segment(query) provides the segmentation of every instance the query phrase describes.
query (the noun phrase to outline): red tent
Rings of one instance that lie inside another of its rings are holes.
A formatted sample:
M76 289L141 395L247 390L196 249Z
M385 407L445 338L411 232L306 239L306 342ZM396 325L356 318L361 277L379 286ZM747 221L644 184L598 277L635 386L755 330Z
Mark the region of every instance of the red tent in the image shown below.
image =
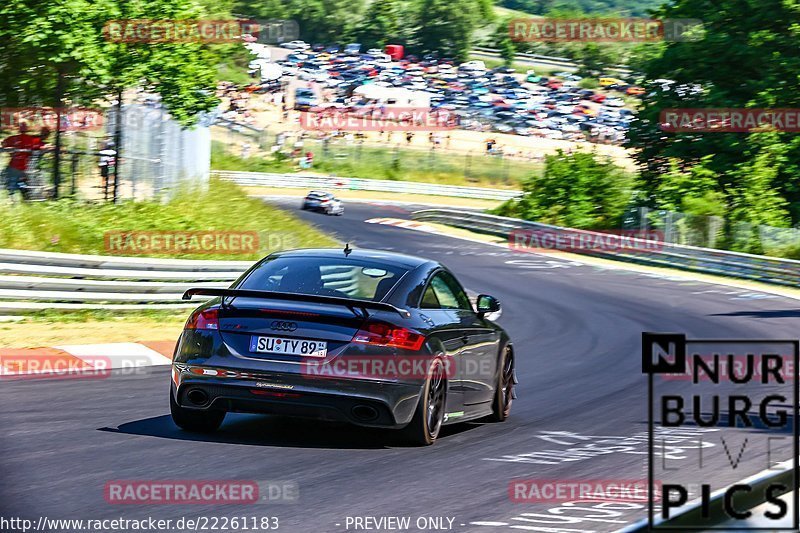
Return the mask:
M389 44L391 45L386 45L385 49L385 53L390 56L393 61L398 61L402 59L404 55L404 47L401 45L395 45Z

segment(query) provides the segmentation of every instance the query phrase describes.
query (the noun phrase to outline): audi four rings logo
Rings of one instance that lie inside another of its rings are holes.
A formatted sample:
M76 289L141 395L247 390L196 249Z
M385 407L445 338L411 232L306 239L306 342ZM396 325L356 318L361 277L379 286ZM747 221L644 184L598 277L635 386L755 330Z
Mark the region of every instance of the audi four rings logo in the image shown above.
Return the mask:
M285 321L276 321L278 320L272 322L270 327L274 330L287 331L291 332L296 330L298 326L295 322Z

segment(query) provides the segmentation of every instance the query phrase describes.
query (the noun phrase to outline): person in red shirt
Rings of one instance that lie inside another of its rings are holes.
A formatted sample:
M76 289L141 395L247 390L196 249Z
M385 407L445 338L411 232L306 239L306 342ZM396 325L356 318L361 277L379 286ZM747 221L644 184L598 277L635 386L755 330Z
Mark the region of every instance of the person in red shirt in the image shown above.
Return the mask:
M25 196L23 187L26 182L26 174L28 163L30 159L32 151L40 149L43 145L42 138L28 134L28 125L22 121L19 126L19 134L8 137L2 143L3 148L12 150L9 164L2 174L9 196L13 196L18 190L24 199Z

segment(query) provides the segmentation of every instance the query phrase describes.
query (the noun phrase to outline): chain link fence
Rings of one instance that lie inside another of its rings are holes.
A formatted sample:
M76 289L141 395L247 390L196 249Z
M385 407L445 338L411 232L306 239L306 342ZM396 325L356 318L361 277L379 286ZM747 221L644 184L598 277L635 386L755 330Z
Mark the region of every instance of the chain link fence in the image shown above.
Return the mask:
M448 149L449 140L446 134L440 135L438 145L431 142L429 147L409 146L404 132L385 132L382 136L382 144L368 143L357 133L319 135L307 132L287 131L272 131L219 119L213 129L214 138L224 145L231 155L242 158L256 157L264 158L274 166L255 169L262 171L280 171L278 164L293 165L300 169L347 177L357 177L391 179L407 179L408 173L422 173L462 178L465 183L487 183L493 186L505 186L519 188L521 183L543 168L544 155L529 153L512 155L497 149L487 150L483 147L467 153ZM416 132L416 136L428 136L427 132ZM310 151L311 165L305 160Z
M0 185L6 192L30 201L45 200L68 196L92 200L142 199L170 193L185 185L205 185L209 181L211 146L209 126L212 119L209 115L201 118L200 124L190 129L185 129L168 115L156 98L140 98L136 102L122 105L121 118L117 105L102 110L102 127L86 131L71 130L68 124L63 124L57 150L54 131L46 135L40 125L28 123L27 137L19 136L19 122L0 131L0 141L11 140L0 147Z
M755 224L741 221L726 223L724 217L696 215L665 210L654 210L644 207L634 207L629 210L624 221L625 228L630 229L655 230L661 232L664 242L668 243L710 248L714 248L792 258L800 258L800 228L786 228Z
M121 155L118 180L121 197L146 198L161 194L168 194L185 185L195 186L207 184L210 170L211 140L208 125L212 119L208 116L202 116L198 125L189 129L182 128L167 112L155 97L139 97L137 102L123 105L121 121ZM118 128L118 112L116 108L108 113L107 130L109 138L114 139Z

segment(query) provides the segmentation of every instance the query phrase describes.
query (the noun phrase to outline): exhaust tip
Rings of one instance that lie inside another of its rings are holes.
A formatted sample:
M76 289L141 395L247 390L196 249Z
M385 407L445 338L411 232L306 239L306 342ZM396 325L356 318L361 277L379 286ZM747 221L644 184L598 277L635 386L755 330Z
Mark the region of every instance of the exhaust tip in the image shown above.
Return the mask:
M188 392L186 396L190 403L198 406L202 406L206 405L209 401L209 397L207 393L200 389L193 389Z
M353 416L359 420L364 421L371 421L377 419L379 415L378 411L374 407L367 405L357 405L352 408L352 412Z

